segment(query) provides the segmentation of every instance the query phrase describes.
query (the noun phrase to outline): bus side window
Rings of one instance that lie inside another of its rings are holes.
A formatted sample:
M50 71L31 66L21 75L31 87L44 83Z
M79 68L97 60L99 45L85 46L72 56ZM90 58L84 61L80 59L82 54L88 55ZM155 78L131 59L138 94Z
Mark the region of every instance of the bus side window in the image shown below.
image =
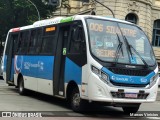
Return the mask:
M71 32L71 36L70 47L70 53L76 54L80 53L81 49L80 51L81 40L79 38L79 34L77 33L76 32L77 29L75 28L73 28Z
M16 53L17 54L19 54L21 50L20 51L20 47L22 43L21 33L18 41L18 43Z
M14 46L14 53L15 55L18 48L17 47L18 41L18 34L17 34L13 36Z
M28 42L29 35L29 31L23 31L25 32L21 32L20 35L18 46L18 54L25 54L27 52Z
M82 27L81 27L79 31L79 36L81 40L81 52L82 54L86 54L86 44L84 31Z
M69 52L68 57L76 63L77 65L82 66L86 64L87 62L86 44L84 30L82 25L83 24L79 22L75 24L72 25L74 26L71 26L70 36L69 39L70 37L69 46L69 50L68 48Z
M37 41L36 36L36 30L32 30L31 33L29 45L29 48L28 53L30 54L34 54L36 51L35 47L36 49L36 39Z
M38 29L37 28L36 40L37 38L36 43L36 47L35 50L36 48L36 53L39 53L41 48L42 40L42 28Z
M85 42L84 34L83 29L81 26L76 26L78 27L73 28L71 32L71 36L70 47L70 53L81 54L79 53L85 52L86 49Z
M11 34L11 32L8 38L8 43L11 42L12 39L14 43L13 50L15 51L13 51L15 55L17 48L18 37L18 33L16 34ZM9 53L9 48L11 47L10 44L7 44L7 46L5 54L8 55Z
M55 34L56 32L56 27L54 26L48 26L44 28L44 34L42 38L41 55L42 54L51 54L55 52L56 38Z

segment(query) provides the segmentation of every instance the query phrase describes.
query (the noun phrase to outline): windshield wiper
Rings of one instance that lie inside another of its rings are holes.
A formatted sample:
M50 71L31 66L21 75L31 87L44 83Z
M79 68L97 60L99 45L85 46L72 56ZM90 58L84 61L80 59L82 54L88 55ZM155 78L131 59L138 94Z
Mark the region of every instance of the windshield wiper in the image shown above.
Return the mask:
M117 24L117 25L119 29L121 34L125 40L125 42L127 45L127 49L128 49L132 59L133 59L132 52L129 44L128 41L125 36L124 36L122 31L118 23Z
M116 65L118 61L120 55L119 54L120 48L123 56L123 52L122 48L123 42L121 42L119 37L117 33L116 33L119 43L117 48L115 56L115 58L114 62L115 60L114 64Z
M124 38L127 44L129 52L130 52L132 59L133 59L131 48L134 50L134 51L139 57L145 65L146 67L150 67L149 66L144 59L139 53L133 46L129 44L127 38L123 35Z
M132 60L133 58L133 54L131 50L131 46L128 42L127 38L122 34L124 39L125 39L125 41L127 45L127 47L131 56Z

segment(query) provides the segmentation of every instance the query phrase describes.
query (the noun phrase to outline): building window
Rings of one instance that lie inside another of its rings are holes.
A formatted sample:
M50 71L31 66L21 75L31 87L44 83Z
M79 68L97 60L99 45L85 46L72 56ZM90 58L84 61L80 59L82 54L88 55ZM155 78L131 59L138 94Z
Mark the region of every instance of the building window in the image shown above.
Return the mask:
M155 20L154 22L153 31L152 44L154 46L160 46L160 20Z
M130 13L126 16L125 20L132 23L137 24L137 16L135 14L131 13Z

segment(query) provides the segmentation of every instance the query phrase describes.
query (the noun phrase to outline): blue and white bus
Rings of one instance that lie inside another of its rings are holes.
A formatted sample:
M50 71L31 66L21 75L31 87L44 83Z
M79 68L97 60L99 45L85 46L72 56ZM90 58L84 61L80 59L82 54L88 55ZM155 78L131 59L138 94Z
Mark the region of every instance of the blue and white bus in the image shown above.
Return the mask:
M54 96L66 99L70 101L71 107L74 111L79 111L83 110L87 102L106 103L115 106L123 107L124 112L137 112L141 104L145 102L153 102L156 100L158 85L158 68L152 47L147 37L141 28L131 23L117 19L88 15L76 15L71 17L59 17L52 19L37 21L32 25L11 29L8 34L6 41L3 57L3 76L6 82L6 83L16 85L19 89L19 93L24 94L27 89Z

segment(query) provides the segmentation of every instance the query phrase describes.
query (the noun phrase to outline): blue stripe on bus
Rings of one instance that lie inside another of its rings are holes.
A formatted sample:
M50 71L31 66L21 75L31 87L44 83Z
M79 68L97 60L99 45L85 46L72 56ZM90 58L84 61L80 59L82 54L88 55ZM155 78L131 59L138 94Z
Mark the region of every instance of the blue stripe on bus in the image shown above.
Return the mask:
M151 78L155 75L155 72L154 71L149 74L146 76L133 76L121 75L115 74L106 68L104 67L103 66L102 71L103 71L109 76L110 80L116 83L132 84L148 84L149 83Z
M73 80L78 84L80 85L81 84L82 74L82 68L80 67L68 58L66 58L65 66L64 79L65 83L67 83L71 80Z
M52 80L53 80L53 68L54 60L54 56L15 56L15 71L18 75L18 72L21 72L24 76L28 76L32 77L45 79Z
M24 56L18 55L20 56L16 56L14 68L14 73L19 72L21 72L24 76L28 76L32 77L45 79L52 80L53 80L54 57L55 56ZM82 74L82 68L80 67L68 58L66 58L65 64L64 79L65 83L67 83L71 80L74 80L77 84L81 84ZM4 71L6 71L6 64L7 56L5 56L4 65Z
M6 68L7 60L7 55L5 55L4 57L3 68L4 66L3 71L4 72L6 72Z
M12 58L12 64L10 70L11 68L11 72L10 79L8 80L13 80L14 74L14 58ZM6 64L7 66L7 55L4 56L4 61L2 67L3 65L3 70L2 71L6 73L7 73Z
M14 58L12 58L12 61L11 72L10 80L13 80L14 78Z

